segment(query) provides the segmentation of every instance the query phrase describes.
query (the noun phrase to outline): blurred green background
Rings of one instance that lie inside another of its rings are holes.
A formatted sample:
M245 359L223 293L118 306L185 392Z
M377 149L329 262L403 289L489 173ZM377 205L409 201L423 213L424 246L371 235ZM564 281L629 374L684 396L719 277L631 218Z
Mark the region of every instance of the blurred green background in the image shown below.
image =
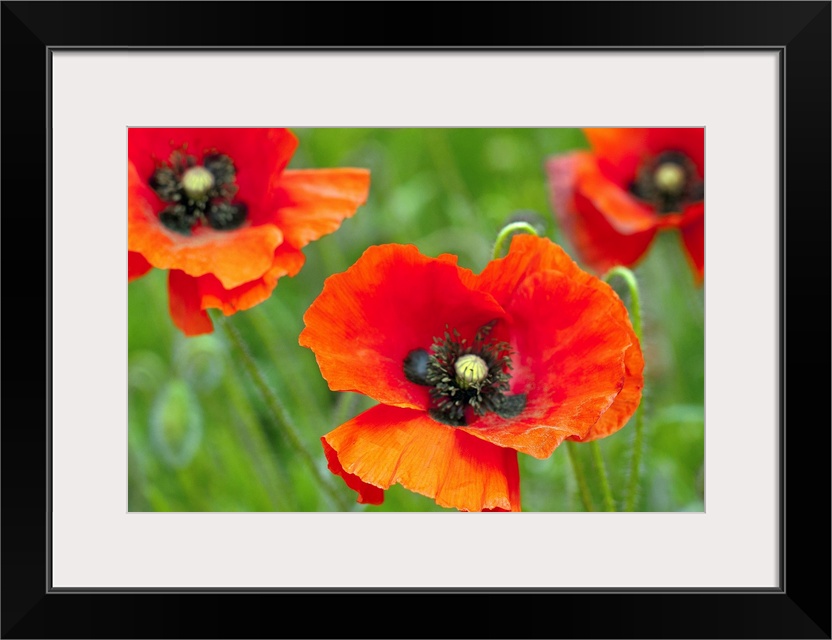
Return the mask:
M359 394L330 392L310 350L297 345L304 312L321 291L325 277L348 268L369 245L393 242L415 244L424 254L457 253L460 265L478 272L488 262L497 233L518 212L530 213L543 232L575 256L553 220L543 166L547 156L588 147L580 129L323 129L293 129L300 142L289 168L363 167L372 170L369 200L334 233L305 247L306 265L295 278L283 278L268 301L226 319L244 339L262 374L285 406L295 432L312 461L300 454L275 423L219 327L212 335L186 338L174 328L167 310L167 271L155 270L129 285L129 511L144 511L445 511L430 499L393 485L381 506L357 505L354 493L327 470L319 437L375 403ZM704 290L693 282L677 236L661 233L643 261L634 269L641 293L646 385L643 403L645 434L638 511L704 511ZM544 461L519 454L523 511L585 511L565 445ZM599 443L619 509L624 503L633 433L633 422ZM573 446L598 508L603 503L589 445ZM628 294L615 280L611 283L629 306ZM323 491L319 477L331 488Z

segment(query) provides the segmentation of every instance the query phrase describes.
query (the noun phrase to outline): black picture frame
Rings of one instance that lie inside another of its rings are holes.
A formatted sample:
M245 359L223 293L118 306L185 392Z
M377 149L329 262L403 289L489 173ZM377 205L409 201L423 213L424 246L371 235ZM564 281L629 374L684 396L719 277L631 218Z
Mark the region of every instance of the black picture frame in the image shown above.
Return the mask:
M198 2L2 2L2 224L4 374L1 443L1 534L2 638L502 637L507 638L830 638L830 370L826 356L830 351L830 2L724 2L302 3L296 2L211 2L212 12L202 11ZM781 87L780 346L780 587L775 589L375 590L119 590L56 590L51 587L49 557L50 508L51 336L50 64L52 52L63 48L104 49L149 48L411 49L524 50L528 48L654 50L685 48L708 50L768 49L779 52ZM295 610L311 608L312 613L295 620Z

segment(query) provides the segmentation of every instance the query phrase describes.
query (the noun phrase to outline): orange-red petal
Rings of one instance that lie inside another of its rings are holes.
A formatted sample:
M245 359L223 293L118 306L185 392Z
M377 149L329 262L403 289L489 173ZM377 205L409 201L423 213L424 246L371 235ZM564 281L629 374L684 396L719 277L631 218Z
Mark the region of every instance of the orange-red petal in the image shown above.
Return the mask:
M194 336L212 332L213 325L209 316L202 308L197 279L190 276L179 270L171 269L169 273L169 309L174 324L188 336Z
M371 247L345 272L331 276L325 281L323 290L304 315L305 328L300 335L299 343L313 350L322 374L332 390L360 392L386 404L425 410L429 404L428 388L409 381L404 377L403 362L412 349L430 349L434 337L443 335L447 325L471 340L479 328L492 320L504 318L506 313L489 294L470 289L461 279L466 272L446 258L437 259L424 256L412 245L383 245Z
M547 458L566 437L585 439L592 427L613 404L625 385L628 374L625 364L625 354L637 342L628 320L619 313L616 294L609 287L581 283L561 271L545 270L526 277L520 284L506 308L512 319L513 372L510 392L526 394L526 409L515 419L504 419L495 414L486 414L461 429L500 446L510 447L538 458Z
M359 490L359 501L373 499L365 484L386 490L393 484L400 484L410 490L434 499L440 506L467 511L495 510L520 511L519 472L517 454L514 450L495 446L462 431L433 421L424 412L380 405L366 411L324 436L324 443L335 453L328 455L330 468L341 469L337 472L353 488ZM338 463L332 463L333 454Z
M328 465L328 469L334 474L342 478L350 489L358 493L357 503L379 505L383 503L384 497L384 490L376 486L364 482L356 475L345 472L341 464L336 451L327 443L326 437L322 437L321 439Z
M663 128L588 128L583 130L595 154L614 165L621 175L633 176L641 163L664 152L674 151L683 153L695 164L699 178L704 177L704 128L698 127L676 128Z
M512 238L509 250L505 257L490 261L479 275L473 276L469 281L471 285L490 294L503 306L508 304L522 282L528 277L541 271L554 270L566 274L577 284L588 285L608 293L612 293L611 288L601 280L580 268L564 249L547 238L541 238L528 234L520 234ZM626 309L620 299L614 295L609 300L615 306L620 317L628 318Z
M661 217L650 207L642 203L597 170L592 169L592 163L586 163L589 170L579 171L575 177L574 187L576 194L586 199L594 209L601 213L612 228L619 234L628 236L656 229L667 216ZM551 173L560 173L558 158L551 162Z
M693 271L697 284L701 284L704 279L704 203L698 203L689 207L684 214L685 221L680 228L683 243L688 261Z
M640 165L652 156L652 152L646 145L647 136L649 130L644 128L584 128L583 132L592 148L592 155L612 167L622 180L626 177L634 177Z
M370 172L364 169L341 168L329 169L291 170L283 173L275 185L276 194L275 199L276 208L272 219L283 232L285 240L297 248L301 248L310 242L338 229L344 219L352 216L367 199L370 182Z
M586 153L579 152L553 158L547 162L547 168L552 206L560 226L580 260L599 275L617 265L632 266L641 259L652 241L658 228L659 218L626 194L621 189L601 175L593 158ZM622 233L621 229L634 230L643 229L632 233ZM591 188L588 193L582 190L582 184ZM611 211L598 206L612 207Z
M616 432L626 425L637 409L642 399L644 380L643 372L644 362L640 344L634 342L624 353L624 364L625 372L624 385L612 404L583 437L574 436L568 439L586 442L606 437Z
M146 274L153 266L139 253L128 251L128 283Z
M226 289L216 277L210 274L198 278L202 309L217 308L222 310L225 315L230 315L238 311L248 309L267 299L276 286L279 279L284 276L294 276L299 272L304 263L305 258L302 252L287 245L280 245L275 253L272 267L260 278L231 289Z

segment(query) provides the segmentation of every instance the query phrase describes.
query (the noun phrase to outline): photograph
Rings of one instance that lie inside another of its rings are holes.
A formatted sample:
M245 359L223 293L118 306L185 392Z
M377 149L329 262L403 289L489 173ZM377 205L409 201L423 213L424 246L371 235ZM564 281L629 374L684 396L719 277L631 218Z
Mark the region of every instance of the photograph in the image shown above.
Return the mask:
M705 127L387 128L128 127L128 143L128 507L130 512L705 512L704 380Z
M6 419L3 426L0 638L484 637L830 639L829 524L829 376L817 373L817 355L829 346L831 1L482 3L473 11L393 11L393 5L278 3L151 3L2 2L5 250ZM517 615L517 598L555 616Z

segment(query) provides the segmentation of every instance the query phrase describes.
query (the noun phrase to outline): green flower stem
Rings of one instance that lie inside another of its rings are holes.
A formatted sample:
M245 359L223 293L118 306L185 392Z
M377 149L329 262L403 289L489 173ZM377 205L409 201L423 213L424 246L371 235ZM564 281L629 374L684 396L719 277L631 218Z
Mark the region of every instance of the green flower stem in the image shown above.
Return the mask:
M592 512L596 510L577 451L575 442L570 441L566 441L566 447L569 457L579 489L580 496L586 511Z
M611 512L616 511L615 505L610 486L601 450L597 440L595 440L590 443L594 464L599 475L604 502L605 511Z
M633 442L633 452L632 452L630 473L628 483L628 491L625 506L625 511L634 511L639 491L639 478L644 436L643 419L643 412L641 403L636 411L635 418L635 434Z
M275 509L280 511L293 510L287 501L292 494L287 480L271 461L265 453L268 449L268 444L257 420L248 404L247 399L237 376L224 376L224 387L226 395L230 398L237 411L240 421L232 420L243 444L253 462L254 469Z
M680 273L685 273L684 284L681 288L684 292L684 304L688 307L688 316L699 325L700 329L704 331L704 301L700 296L704 291L695 284L695 278L689 265L678 245L678 240L671 233L664 232L657 235L654 249L650 250L657 256L650 265L655 268L658 264L663 266L661 275L662 279L661 285L665 288L680 286Z
M517 221L509 224L502 228L498 235L494 245L492 255L493 259L497 259L502 256L503 246L508 238L511 237L514 232L523 231L537 236L539 235L536 229L530 224L526 222L521 222Z
M270 387L238 331L223 317L216 316L212 318L221 325L231 345L239 356L241 362L247 373L258 390L272 416L273 424L278 428L280 435L286 439L290 445L307 465L316 479L336 505L345 510L350 510L350 505L321 472L314 458L304 446L298 433L289 416L278 397Z
M268 315L262 304L247 311L244 318L254 332L254 336L264 348L266 355L275 362L280 362L287 356L286 352L281 350L274 338L275 333L270 322L274 321L278 326L286 328L291 327L293 319L283 305L277 304L271 305ZM328 416L324 414L309 385L304 383L303 378L291 372L287 375L278 369L281 380L286 386L288 393L300 401L312 423L324 424L328 422Z
M604 276L604 281L608 283L613 277L618 276L624 280L629 290L631 299L630 303L631 307L630 314L632 319L633 327L640 342L642 338L640 303L640 298L637 281L632 271L622 266L617 266L610 269Z
M640 402L635 413L635 432L633 443L626 501L625 506L625 511L633 511L638 497L641 460L643 447L644 435L643 402ZM642 332L639 290L635 276L630 270L624 267L618 266L609 270L604 277L605 282L616 276L621 277L626 283L630 293L630 313L634 330L640 344L642 340Z

